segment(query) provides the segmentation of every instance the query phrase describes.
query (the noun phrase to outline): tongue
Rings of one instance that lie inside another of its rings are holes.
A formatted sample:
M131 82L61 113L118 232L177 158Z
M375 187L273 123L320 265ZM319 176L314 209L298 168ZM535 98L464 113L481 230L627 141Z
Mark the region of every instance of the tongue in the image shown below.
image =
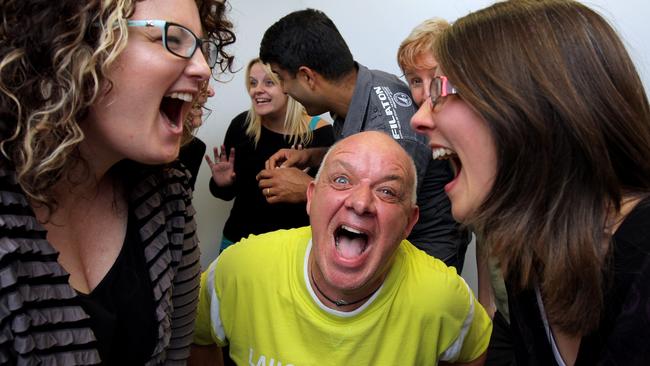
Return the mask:
M177 127L176 126L175 122L171 120L171 119L164 110L161 109L161 113L165 118L166 122L173 127Z
M363 251L365 246L365 240L359 237L355 238L349 238L345 236L340 236L338 244L337 249L341 256L347 259L351 259L355 258L360 255Z

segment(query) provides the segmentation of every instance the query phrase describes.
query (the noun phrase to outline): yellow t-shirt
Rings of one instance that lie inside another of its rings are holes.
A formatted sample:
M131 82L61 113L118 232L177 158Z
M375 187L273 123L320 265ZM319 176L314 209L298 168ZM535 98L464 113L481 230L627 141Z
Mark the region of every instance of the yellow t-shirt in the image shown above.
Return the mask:
M248 238L224 251L202 276L199 305L195 333L195 343L204 345L215 343L221 345L230 344L230 356L239 365L293 365L435 365L438 361L467 362L475 359L486 351L491 331L491 321L462 278L440 261L432 258L406 241L399 246L394 263L381 288L361 307L351 312L341 312L327 308L318 299L308 284L306 266L311 244L311 229L306 228L283 230Z

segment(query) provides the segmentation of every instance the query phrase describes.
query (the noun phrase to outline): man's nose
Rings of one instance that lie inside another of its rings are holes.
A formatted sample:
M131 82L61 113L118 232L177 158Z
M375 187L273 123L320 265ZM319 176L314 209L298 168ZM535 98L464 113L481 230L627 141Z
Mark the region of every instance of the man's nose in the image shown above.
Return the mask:
M374 196L371 187L367 184L360 184L351 191L346 201L346 206L354 211L357 215L361 215L374 214L375 212Z

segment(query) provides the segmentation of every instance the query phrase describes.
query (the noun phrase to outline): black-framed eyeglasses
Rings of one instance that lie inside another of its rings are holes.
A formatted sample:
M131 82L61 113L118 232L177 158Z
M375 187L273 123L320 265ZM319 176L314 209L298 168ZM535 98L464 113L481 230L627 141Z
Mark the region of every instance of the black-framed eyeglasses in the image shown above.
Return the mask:
M430 92L431 106L434 107L440 98L449 95L454 94L458 94L458 92L454 85L449 82L446 76L437 76L431 81Z
M133 27L155 27L161 29L164 48L171 53L179 57L186 59L190 59L194 54L196 50L200 48L202 53L211 69L217 64L219 53L219 47L217 43L211 40L201 39L196 36L192 31L185 27L175 23L162 20L128 20L127 25Z

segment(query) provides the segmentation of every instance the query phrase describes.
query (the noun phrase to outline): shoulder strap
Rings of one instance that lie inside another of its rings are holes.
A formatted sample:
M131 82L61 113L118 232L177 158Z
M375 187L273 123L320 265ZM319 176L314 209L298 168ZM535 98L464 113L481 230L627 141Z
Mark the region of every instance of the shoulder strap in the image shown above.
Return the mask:
M309 127L311 131L315 130L319 120L320 120L320 117L318 116L314 116L310 121Z

